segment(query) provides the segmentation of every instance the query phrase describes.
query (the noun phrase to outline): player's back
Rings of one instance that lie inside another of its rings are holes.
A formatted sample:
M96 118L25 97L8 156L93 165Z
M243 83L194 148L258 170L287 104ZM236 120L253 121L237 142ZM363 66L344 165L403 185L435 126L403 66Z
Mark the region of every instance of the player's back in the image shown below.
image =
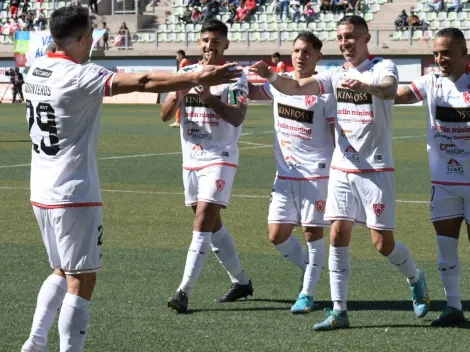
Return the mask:
M100 203L101 199L96 157L99 124L103 93L110 86L113 73L93 64L81 65L64 56L49 53L49 57L42 57L35 61L25 80L25 90L29 131L33 145L31 165L31 201L40 205L58 205L82 203Z

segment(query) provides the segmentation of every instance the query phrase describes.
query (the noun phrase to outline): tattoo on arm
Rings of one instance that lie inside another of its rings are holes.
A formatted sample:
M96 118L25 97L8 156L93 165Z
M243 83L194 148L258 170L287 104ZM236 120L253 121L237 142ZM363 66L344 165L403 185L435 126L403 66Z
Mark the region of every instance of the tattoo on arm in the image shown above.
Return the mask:
M390 100L395 99L396 94L398 85L398 83L394 77L388 76L382 80L380 84L375 84L367 85L365 91L383 100Z

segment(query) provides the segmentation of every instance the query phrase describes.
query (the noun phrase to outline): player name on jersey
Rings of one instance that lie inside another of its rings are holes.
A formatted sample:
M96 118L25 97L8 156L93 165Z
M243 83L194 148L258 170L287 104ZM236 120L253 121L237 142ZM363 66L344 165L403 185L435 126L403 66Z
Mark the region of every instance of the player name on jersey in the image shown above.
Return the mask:
M337 88L337 101L343 103L352 103L357 105L368 104L372 104L372 95L368 93L362 92L355 92L351 90L343 88Z
M470 107L445 107L436 105L436 119L445 122L465 122L470 121Z
M314 115L314 111L310 110L311 111L279 103L278 104L278 113L280 117L300 122L305 123L312 123L313 121Z
M47 96L51 96L51 88L47 86L36 84L29 83L25 83L24 90L24 92L29 94Z

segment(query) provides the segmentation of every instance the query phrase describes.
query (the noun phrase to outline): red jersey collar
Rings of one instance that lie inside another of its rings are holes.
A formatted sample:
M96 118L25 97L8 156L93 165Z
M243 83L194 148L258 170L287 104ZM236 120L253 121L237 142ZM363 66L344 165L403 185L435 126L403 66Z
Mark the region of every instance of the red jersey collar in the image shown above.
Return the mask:
M47 55L49 58L62 59L68 60L73 62L76 63L78 63L75 60L68 56L61 54L50 52L48 52Z

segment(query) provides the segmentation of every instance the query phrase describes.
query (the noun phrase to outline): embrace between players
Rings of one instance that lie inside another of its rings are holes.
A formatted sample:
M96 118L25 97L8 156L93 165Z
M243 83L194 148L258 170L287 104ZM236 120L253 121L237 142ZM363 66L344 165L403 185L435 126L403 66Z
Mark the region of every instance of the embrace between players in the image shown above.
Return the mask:
M268 217L270 240L281 253L302 270L302 286L291 312L306 313L313 309L315 289L324 263L323 228L330 224L329 272L333 309L327 311L327 320L313 326L314 330L331 330L350 327L346 304L350 271L349 244L354 223L363 223L369 228L374 245L406 278L410 286L415 314L420 318L427 314L430 304L424 274L417 268L406 246L394 239L395 205L395 186L391 136L393 102L407 104L426 99L429 105L428 146L432 178L431 213L437 236L440 272L448 303L443 313L431 324L440 327L464 322L460 296L460 266L457 248L459 231L463 218L470 222L470 144L463 136L469 122L461 114L470 104L468 69L465 62L467 51L462 32L453 28L441 30L436 37L434 53L441 74L429 74L417 80L409 87L398 87L398 70L392 61L369 56L367 44L370 39L366 22L359 16L344 17L338 24L337 39L339 48L346 60L344 66L319 74L315 74L315 65L321 58L321 43L311 32L301 32L293 44L292 57L295 72L285 75L273 74L265 63L259 62L249 69L269 81L255 88L234 64L223 64L223 54L229 45L226 26L215 19L203 24L199 40L203 62L183 68L180 73L116 74L96 65L87 63L92 42L92 26L86 9L73 6L55 10L51 16L50 27L57 51L35 61L26 78L27 117L32 142L31 199L53 271L43 284L39 293L30 336L23 346L23 352L47 351L47 336L59 309L60 351L82 351L90 318L88 311L97 273L102 265L103 232L100 189L96 160L96 149L103 96L139 91L154 92L172 91L162 106L161 117L166 122L180 108L185 202L195 213L192 236L182 281L168 305L180 313L188 310L188 299L211 249L229 275L232 285L216 302L229 302L253 294L253 287L239 260L234 242L221 220L220 211L228 205L239 156L237 143L247 109L246 98L273 101L277 170ZM294 226L302 225L308 252L292 234ZM448 137L462 153L456 155L442 148ZM80 106L69 103L80 99Z

